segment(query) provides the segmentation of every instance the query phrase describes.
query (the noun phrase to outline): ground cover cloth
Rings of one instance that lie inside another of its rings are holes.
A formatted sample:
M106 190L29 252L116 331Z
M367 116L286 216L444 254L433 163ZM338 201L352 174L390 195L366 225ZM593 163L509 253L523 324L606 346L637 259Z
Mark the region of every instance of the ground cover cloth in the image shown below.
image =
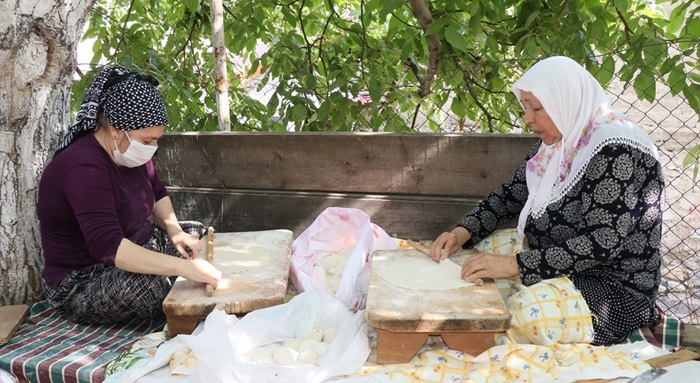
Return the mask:
M21 382L42 383L98 383L104 381L106 365L124 352L129 350L134 343L145 335L162 330L166 319L146 320L135 319L127 323L115 325L80 325L64 319L45 301L40 301L31 306L29 315L11 340L0 348L0 369L10 372Z
M449 349L439 336L430 336L426 343L408 364L378 365L376 351L376 332L370 331L368 335L371 347L371 352L365 365L357 374L333 380L333 382L353 383L404 382L417 383L470 382L467 377L479 362L487 366L494 364L505 355L511 357L512 366L522 367L525 363L517 365L516 362L524 362L523 356L534 358L538 363L533 365L533 369L542 367L545 363L556 360L551 354L546 359L541 347L539 351L533 346L531 350L514 348L507 345L496 346L482 355L474 357ZM158 348L168 340L167 332L159 332L144 337L135 343L131 349L124 353L109 366L107 374L114 373L116 377L124 373L139 361L155 360L160 357L164 358L159 368L149 372L136 381L140 383L160 383L165 382L188 383L200 382L195 374L198 362L196 356L179 350L167 356L167 350ZM639 361L666 354L678 344L668 344L665 350L654 345L659 343L653 336L650 343L644 340L608 348L598 348L587 345L565 346L558 347L559 355L581 358L584 367L602 364L616 369L619 363L630 371L634 371L636 363L641 370L647 366L638 364ZM577 366L560 372L561 382L569 381L564 373L575 376L578 371ZM495 375L483 380L489 382L509 382L503 375ZM523 381L538 381L530 375L522 375ZM548 377L540 381L552 381ZM695 370L700 363L696 361Z

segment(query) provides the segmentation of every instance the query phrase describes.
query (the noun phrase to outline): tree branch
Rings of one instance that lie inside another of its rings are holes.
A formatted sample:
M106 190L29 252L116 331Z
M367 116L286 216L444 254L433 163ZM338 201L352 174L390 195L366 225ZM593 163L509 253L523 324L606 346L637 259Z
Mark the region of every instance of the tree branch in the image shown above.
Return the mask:
M197 20L195 19L192 24L187 38L185 42L181 48L177 51L173 57L173 59L180 55L180 54L184 52L187 46L191 41L192 36L194 31Z
M455 66L463 73L464 77L464 83L467 88L468 92L474 101L475 103L486 117L490 133L493 133L494 128L493 123L494 118L488 111L480 101L477 96L472 86L472 75L467 69L462 67L459 59L457 56L453 56L453 61L455 62Z
M126 24L128 23L135 1L136 0L131 0L126 16L125 20L122 26L120 39L114 51L114 52L110 58L110 60L114 58L114 57L119 51L119 49L123 41L124 41L125 35Z
M616 12L623 24L625 28L626 39L628 44L628 45L632 46L630 34L633 34L629 25L624 17L624 16L616 6L615 8Z
M423 98L430 94L431 90L431 86L434 81L435 75L437 72L439 61L439 55L441 47L439 37L436 32L426 36L429 51L428 66L426 70L426 74L422 77L420 81L419 96ZM411 9L414 15L421 25L424 32L429 28L433 21L432 15L424 0L408 0Z
M297 15L300 24L300 28L305 42L306 42L307 59L309 66L309 71L310 75L313 75L313 64L311 50L313 45L309 41L305 31L302 14L303 9L305 5L305 0L303 0L298 10Z

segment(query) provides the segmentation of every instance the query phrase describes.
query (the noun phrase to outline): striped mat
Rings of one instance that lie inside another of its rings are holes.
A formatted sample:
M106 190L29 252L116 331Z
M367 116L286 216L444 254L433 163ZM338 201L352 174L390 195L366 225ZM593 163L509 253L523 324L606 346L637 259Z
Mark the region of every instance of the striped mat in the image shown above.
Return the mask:
M18 378L19 382L46 383L98 383L104 380L105 368L108 363L130 347L133 343L144 335L162 329L165 323L165 317L153 320L145 320L135 319L130 322L116 325L82 325L74 323L60 317L57 311L50 307L46 301L41 301L32 305L28 317L8 343L0 347L0 369L7 371Z

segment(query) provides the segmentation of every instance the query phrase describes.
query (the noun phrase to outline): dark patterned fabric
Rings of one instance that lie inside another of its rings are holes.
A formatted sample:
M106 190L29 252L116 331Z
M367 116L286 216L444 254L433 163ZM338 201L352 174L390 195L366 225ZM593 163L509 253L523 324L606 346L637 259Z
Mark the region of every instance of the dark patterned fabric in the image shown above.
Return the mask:
M88 272L74 270L64 278L58 288L54 289L42 279L42 288L49 303L60 312L62 316L77 323L90 324L101 324L125 322L134 318L154 318L162 315L162 303L171 288L174 277L147 274L133 273L114 267L98 264ZM172 245L165 230L153 223L153 236L143 247L153 251L179 257L179 253ZM180 222L183 231L199 238L203 236L206 230L203 224L193 221Z
M662 223L663 181L661 165L650 155L624 144L611 144L602 148L590 161L583 176L565 196L550 204L539 218L529 217L524 229L529 249L516 255L523 284L531 285L545 279L568 275L584 297L595 317L594 326L596 333L593 344L604 345L621 342L639 327L654 326L660 320L655 305L655 298L660 282L660 244ZM474 244L518 215L528 196L525 175L525 161L512 178L493 192L458 224L472 233ZM531 149L528 159L537 153L539 144Z
M106 68L97 76L88 90L77 114L75 122L69 127L68 131L59 144L55 156L89 131L96 129L97 125L98 112L102 110L109 124L118 129L127 131L141 129L153 126L163 126L168 125L167 112L163 101L157 88L158 82L154 77L137 73L120 66L111 66Z

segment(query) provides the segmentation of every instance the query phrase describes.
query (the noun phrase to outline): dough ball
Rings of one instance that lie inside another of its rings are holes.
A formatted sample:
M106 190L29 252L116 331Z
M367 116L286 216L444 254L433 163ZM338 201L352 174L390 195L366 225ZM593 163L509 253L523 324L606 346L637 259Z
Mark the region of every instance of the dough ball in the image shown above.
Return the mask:
M283 346L294 350L298 350L298 348L302 340L298 338L293 338L288 340L283 343Z
M313 349L319 342L319 341L311 339L306 339L302 341L297 349L298 352L303 352L307 350L313 350Z
M249 361L256 364L269 363L274 363L273 353L273 349L266 347L259 347L252 350L248 353L246 355Z
M322 358L325 354L329 346L329 344L325 342L321 342L317 344L316 344L313 349L316 355L320 358Z
M295 361L294 355L291 349L286 347L281 347L273 349L273 357L275 363L281 366L285 366L291 364Z
M338 331L337 328L335 328L331 327L326 329L323 331L323 337L322 341L327 343L331 343L336 336Z
M321 262L324 269L328 270L336 268L338 264L338 259L337 255L334 253L324 257Z
M309 349L309 350L302 351L299 355L298 360L305 363L310 364L316 364L317 360L318 360L318 356L313 350Z
M309 334L308 333L307 339L316 340L314 341L320 342L323 340L324 332L323 330L317 329L312 329Z

